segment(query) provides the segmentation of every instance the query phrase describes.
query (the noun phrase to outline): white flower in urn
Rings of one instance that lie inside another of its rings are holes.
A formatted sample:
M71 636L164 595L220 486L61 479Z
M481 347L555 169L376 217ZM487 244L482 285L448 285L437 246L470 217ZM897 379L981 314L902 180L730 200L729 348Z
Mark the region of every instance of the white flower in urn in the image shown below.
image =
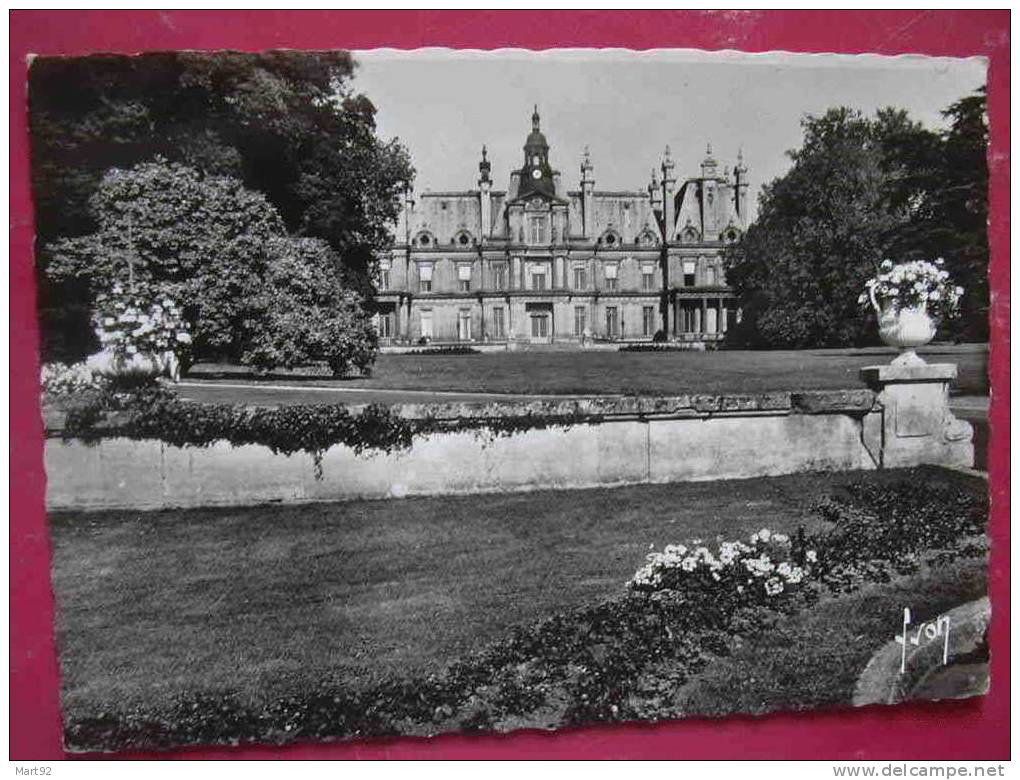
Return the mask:
M866 281L858 302L865 307L871 306L878 315L879 333L885 343L899 348L902 353L895 363L903 365L923 363L914 350L934 339L938 318L956 316L963 288L949 284L949 273L942 268L945 262L941 257L933 261L919 260L897 265L887 258L879 264L876 276Z

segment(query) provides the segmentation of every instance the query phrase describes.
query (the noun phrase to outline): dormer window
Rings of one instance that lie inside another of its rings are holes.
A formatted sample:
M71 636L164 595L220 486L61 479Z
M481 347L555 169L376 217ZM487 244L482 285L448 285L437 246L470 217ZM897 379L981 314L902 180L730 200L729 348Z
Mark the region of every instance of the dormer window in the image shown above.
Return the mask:
M638 244L649 245L655 245L657 241L656 237L651 231L646 229L640 235L637 240Z
M599 239L599 243L609 246L613 246L622 243L620 236L612 229L605 232Z

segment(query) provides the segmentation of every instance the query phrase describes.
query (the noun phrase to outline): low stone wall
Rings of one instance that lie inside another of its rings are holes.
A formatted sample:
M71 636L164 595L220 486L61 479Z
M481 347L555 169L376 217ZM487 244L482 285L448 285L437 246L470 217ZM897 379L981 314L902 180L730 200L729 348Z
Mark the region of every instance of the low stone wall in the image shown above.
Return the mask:
M421 437L407 451L358 455L339 445L324 453L319 476L310 454L279 455L262 446L233 447L224 442L207 448L179 448L156 441L105 440L94 446L50 438L46 446L49 509L137 509L303 502L603 486L766 476L810 470L874 469L882 466L884 450L888 452L884 409L871 389L801 393L575 400L561 403L455 404L399 407L402 416L460 420L583 410L601 415L602 422L562 428L534 429L498 437L483 430L439 433ZM920 447L912 427L908 462L970 465L973 456L969 441L950 447Z

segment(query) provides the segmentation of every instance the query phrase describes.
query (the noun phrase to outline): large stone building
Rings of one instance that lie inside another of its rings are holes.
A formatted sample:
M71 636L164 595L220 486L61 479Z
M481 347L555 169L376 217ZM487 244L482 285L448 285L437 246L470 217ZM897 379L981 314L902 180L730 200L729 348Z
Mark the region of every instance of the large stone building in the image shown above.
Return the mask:
M579 189L567 190L553 166L536 107L520 168L511 172L508 190L494 190L484 146L482 150L477 190L407 194L397 230L397 243L381 264L379 331L383 344L435 342L530 343L649 340L662 328L670 340L708 343L719 340L738 314L730 290L725 286L721 249L747 227L748 172L739 156L731 175L707 151L699 176L677 181L668 146L658 171L644 191L597 191L593 164L586 149L581 165Z

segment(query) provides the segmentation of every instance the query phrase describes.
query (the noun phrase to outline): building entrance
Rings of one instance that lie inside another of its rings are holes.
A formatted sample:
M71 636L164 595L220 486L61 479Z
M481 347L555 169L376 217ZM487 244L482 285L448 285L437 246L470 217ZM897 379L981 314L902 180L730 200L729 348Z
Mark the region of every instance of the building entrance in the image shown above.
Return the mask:
M546 344L552 342L552 305L548 303L528 303L526 307L530 329L529 334L531 343Z

